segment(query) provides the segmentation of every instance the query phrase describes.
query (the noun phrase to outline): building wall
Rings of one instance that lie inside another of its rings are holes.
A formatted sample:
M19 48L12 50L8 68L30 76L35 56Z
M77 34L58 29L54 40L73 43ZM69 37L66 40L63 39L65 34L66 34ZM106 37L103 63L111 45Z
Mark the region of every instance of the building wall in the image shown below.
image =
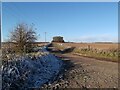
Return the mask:
M51 42L64 42L63 37L59 36L55 36L57 37L53 37L53 41Z

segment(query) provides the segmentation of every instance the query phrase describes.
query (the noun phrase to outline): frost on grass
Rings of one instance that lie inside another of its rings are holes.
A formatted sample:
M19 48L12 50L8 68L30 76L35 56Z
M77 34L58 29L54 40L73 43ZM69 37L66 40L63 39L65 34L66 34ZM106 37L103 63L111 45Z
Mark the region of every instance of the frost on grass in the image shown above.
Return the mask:
M34 57L32 56L24 56L16 57L11 60L9 60L9 62L4 63L1 69L2 69L2 86L3 90L5 90L9 88L17 89L22 90L29 88L40 88L43 84L48 83L52 83L58 74L62 65L62 61L57 59L56 57L51 54L44 52L44 56L43 53L41 56L41 54Z

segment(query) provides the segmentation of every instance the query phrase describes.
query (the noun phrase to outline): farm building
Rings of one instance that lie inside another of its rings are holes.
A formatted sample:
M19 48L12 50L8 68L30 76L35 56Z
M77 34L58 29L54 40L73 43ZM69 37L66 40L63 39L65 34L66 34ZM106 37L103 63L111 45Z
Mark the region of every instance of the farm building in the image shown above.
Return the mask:
M63 37L59 36L55 36L55 38L54 36L52 42L64 42Z

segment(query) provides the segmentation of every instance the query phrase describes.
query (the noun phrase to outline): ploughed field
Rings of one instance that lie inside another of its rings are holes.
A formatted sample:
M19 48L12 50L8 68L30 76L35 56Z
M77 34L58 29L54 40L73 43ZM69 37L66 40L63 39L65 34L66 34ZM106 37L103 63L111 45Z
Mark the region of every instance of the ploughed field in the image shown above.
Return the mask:
M107 50L114 49L118 49L118 44L112 43L61 43L65 46L70 46L80 48L84 48L90 46L91 48L103 50Z
M118 55L120 55L120 53L118 49L118 44L114 43L52 43L52 47L53 46L57 49L61 50L62 51L66 50L68 47L69 49L72 48L71 52L68 53L71 53L82 56L90 57L98 59L112 61L117 62L118 60Z

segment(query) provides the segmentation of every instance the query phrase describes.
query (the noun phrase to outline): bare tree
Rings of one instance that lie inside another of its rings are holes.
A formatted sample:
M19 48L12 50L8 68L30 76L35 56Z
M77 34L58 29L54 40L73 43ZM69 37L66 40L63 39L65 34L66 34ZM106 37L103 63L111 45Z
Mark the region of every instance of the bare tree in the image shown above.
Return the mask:
M14 46L15 51L17 51L21 53L26 52L30 52L32 49L32 45L35 41L37 38L36 39L35 27L34 29L33 25L27 26L29 25L25 24L21 23L22 24L18 24L15 28L10 34L10 38L11 42L14 42L15 44L15 48Z

